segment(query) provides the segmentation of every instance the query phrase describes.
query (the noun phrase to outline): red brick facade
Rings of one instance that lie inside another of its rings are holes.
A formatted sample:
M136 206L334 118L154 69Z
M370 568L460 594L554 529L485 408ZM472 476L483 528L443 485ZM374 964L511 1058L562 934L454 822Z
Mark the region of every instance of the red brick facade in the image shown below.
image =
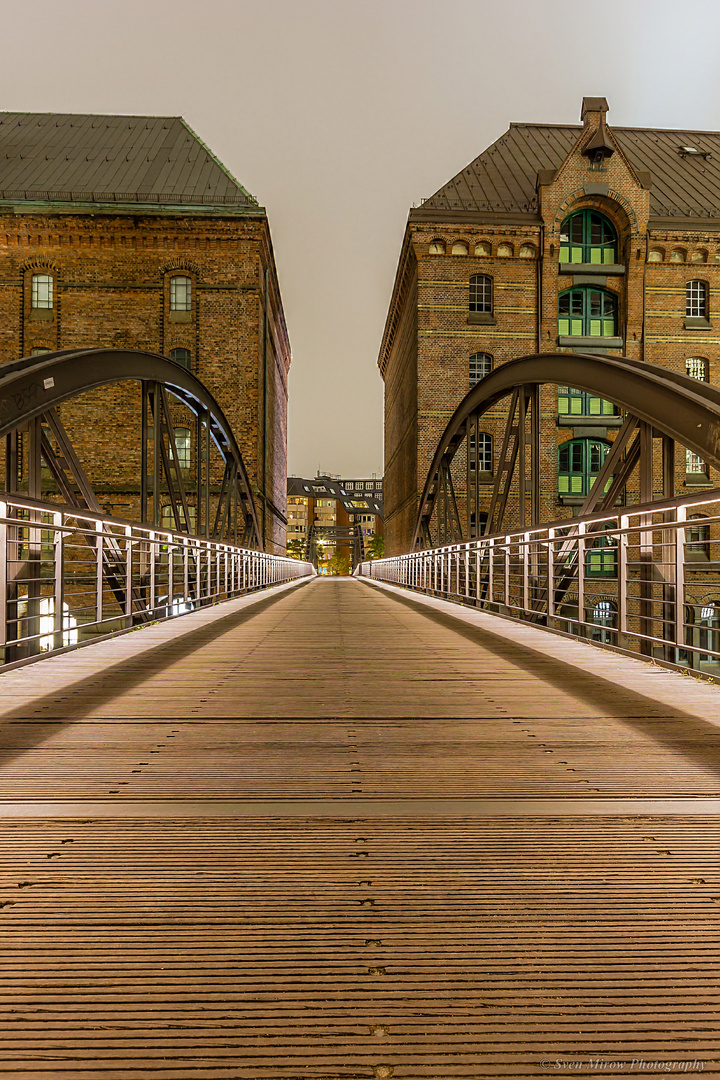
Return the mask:
M720 292L720 217L695 220L651 214L652 176L632 165L611 131L604 128L605 103L600 99L585 99L583 125L572 138L575 144L559 166L535 173L536 197L533 207L510 212L476 209L424 206L410 214L379 361L385 384L385 500L388 555L409 551L421 493L435 448L448 420L469 389L469 357L477 352L490 354L494 366L537 352L590 351L622 354L685 372L689 357L703 357L707 362L707 379L715 383L720 375L720 329L712 329ZM558 493L558 445L588 435L611 442L619 420L559 417L557 386L546 385L541 393L543 478L542 515L548 521L571 515L574 500ZM559 293L585 283L618 298L618 345L596 341L576 348L558 335ZM600 266L587 267L587 274L560 273L560 227L572 212L585 209L598 210L617 231L619 265L607 272ZM468 312L469 278L477 273L492 277L494 290L493 316L481 321ZM706 281L709 310L706 322L686 320L686 284L691 278ZM495 467L504 423L503 402L483 418L483 428L494 437ZM679 451L676 480L678 494L715 476L686 476L685 459ZM587 155L587 145L602 130L611 153L601 160ZM487 507L494 477L488 473L482 487ZM674 146L670 167L682 168L682 158ZM461 175L453 182L462 200ZM457 495L464 500L462 476Z

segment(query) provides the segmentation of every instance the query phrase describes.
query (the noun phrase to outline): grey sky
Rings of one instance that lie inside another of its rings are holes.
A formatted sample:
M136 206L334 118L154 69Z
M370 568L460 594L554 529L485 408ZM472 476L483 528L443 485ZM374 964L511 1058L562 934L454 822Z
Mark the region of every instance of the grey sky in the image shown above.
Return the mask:
M2 110L182 115L246 187L268 208L293 352L290 392L289 469L304 475L322 469L356 475L382 470L382 389L376 359L404 225L410 205L431 194L505 130L510 121L576 123L583 94L607 96L612 125L720 128L720 3L716 0L606 0L601 4L562 0L209 0L36 0L26 5L0 0L5 47L0 77Z

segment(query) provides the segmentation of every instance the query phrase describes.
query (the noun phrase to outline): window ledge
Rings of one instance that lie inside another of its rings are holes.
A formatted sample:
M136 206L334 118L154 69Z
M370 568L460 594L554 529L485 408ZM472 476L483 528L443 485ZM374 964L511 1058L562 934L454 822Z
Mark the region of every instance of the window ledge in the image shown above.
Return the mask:
M467 320L468 324L473 324L496 325L497 320L492 313L478 312L469 312Z
M609 348L623 348L623 339L620 337L593 337L571 336L559 336L557 340L560 347L568 347L579 348L583 346L592 346L596 348L602 347Z
M624 265L620 264L612 264L560 263L558 269L558 273L562 275L572 275L576 274L604 276L611 276L624 275L626 269Z
M192 322L192 312L187 310L169 310L169 322Z
M683 486L695 488L710 488L715 487L706 474L705 474L696 473L698 474L687 474Z
M558 427L565 427L587 426L600 427L620 427L623 422L622 416L609 415L605 416L597 415L584 415L558 414Z
M684 328L688 330L712 330L712 324L706 317L686 317L684 321Z
M30 308L30 319L33 321L49 322L53 320L54 316L54 309Z

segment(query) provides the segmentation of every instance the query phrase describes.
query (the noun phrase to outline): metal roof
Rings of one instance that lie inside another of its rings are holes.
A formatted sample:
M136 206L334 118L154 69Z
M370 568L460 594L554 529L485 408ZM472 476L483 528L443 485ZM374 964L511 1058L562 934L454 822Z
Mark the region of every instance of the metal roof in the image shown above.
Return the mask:
M360 491L346 490L345 481L325 476L310 479L295 477L288 477L287 486L287 495L318 499L327 498L340 502L348 513L353 514L369 513L384 518L382 491Z
M583 128L579 125L511 124L508 131L431 197L422 203L421 210L468 211L507 213L535 213L538 208L536 188L538 171L559 168L572 150ZM708 218L720 216L720 132L611 127L610 132L634 169L651 174L650 206L652 216L664 218ZM690 147L699 153L685 153L682 149Z
M197 136L182 117L158 117L0 112L0 200L55 202L215 206L259 210L256 200L247 192Z

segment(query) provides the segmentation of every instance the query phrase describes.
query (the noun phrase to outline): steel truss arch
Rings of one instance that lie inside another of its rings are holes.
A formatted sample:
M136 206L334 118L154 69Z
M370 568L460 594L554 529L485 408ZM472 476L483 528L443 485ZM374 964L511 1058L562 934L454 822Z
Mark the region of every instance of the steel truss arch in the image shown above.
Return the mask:
M720 469L720 390L698 380L655 365L612 355L552 352L532 355L502 364L473 387L458 406L439 441L422 492L411 546L431 546L429 526L434 511L444 514L445 543L462 539L450 467L459 447L467 441L469 472L473 431L477 448L478 418L509 395L511 403L486 533L501 521L515 464L520 468L521 525L525 514L525 456L528 443L533 466L530 487L532 523L537 525L539 502L539 387L544 384L566 385L613 402L628 414L581 514L591 513L600 503L611 506L632 470L640 462L641 476L641 497L649 491L648 501L652 500L652 471L648 472L647 449L655 433L664 436L664 474L670 476L676 441ZM610 490L604 494L605 484L611 480ZM475 448L475 475L479 470ZM531 430L525 431L528 413Z
M57 406L89 391L125 381L138 381L143 387L143 488L146 482L146 401L150 407L155 429L155 440L170 492L177 531L190 532L188 506L169 417L167 397L168 391L194 413L199 424L205 423L207 450L211 439L225 462L225 471L213 529L216 535L228 525L235 504L241 508L244 517L243 546L261 548L261 536L253 492L237 441L220 405L200 381L190 371L162 355L140 350L106 349L59 350L0 366L0 436L10 436L20 428L46 418L54 436L60 440L66 437L56 410ZM63 467L68 464L88 508L97 511L88 481L68 444L61 465L53 461L47 441L40 445L39 423L37 443L63 494L70 495L71 491L63 476ZM156 475L153 490L154 520L158 515L158 484ZM207 512L209 516L209 497L206 493Z

